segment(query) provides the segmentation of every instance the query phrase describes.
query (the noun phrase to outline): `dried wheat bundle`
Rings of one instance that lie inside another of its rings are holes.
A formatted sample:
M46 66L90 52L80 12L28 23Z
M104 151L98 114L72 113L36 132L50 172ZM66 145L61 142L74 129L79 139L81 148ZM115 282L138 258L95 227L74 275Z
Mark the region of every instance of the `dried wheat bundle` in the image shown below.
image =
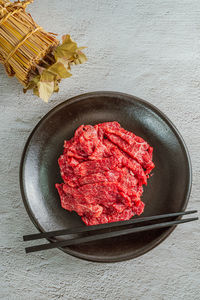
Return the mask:
M58 85L62 78L66 78L71 76L70 70L70 66L74 64L79 64L86 61L86 56L80 51L84 48L78 48L77 44L67 35L63 36L62 44L60 44L55 34L46 31L41 27L37 25L31 16L25 10L28 4L32 3L34 0L11 2L7 0L0 0L0 61L5 67L6 71L9 76L16 76L19 81L23 84L25 93L28 89L33 89L34 93L45 101L47 101L53 92L58 92L59 88Z

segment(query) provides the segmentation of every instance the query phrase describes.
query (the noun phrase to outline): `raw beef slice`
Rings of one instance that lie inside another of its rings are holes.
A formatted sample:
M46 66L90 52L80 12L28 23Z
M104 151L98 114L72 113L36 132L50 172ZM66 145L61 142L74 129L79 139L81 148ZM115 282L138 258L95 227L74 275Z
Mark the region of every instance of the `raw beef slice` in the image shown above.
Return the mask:
M56 185L61 200L61 204L64 209L71 211L76 211L82 218L86 225L95 225L105 223L127 220L136 215L140 215L144 209L144 204L141 200L143 189L143 184L147 184L147 180L151 171L155 167L152 161L153 148L149 146L147 142L133 133L125 130L116 122L107 122L93 126L89 125L79 127L76 131L74 137L70 140L64 142L64 151L58 161L63 182Z

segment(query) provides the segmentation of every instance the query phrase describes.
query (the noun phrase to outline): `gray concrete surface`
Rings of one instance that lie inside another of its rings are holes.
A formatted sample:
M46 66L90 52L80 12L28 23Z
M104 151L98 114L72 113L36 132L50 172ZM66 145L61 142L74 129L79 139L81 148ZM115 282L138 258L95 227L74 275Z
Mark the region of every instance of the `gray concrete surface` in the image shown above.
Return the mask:
M32 129L49 110L66 99L84 92L100 90L114 90L133 94L149 101L163 111L176 125L182 134L189 148L193 165L193 188L188 208L200 209L200 157L199 152L200 142L200 0L168 0L164 1L142 0L95 0L91 1L69 0L36 0L29 10L38 23L48 30L62 34L69 33L81 45L87 45L88 64L73 69L74 76L62 82L60 93L52 98L48 105L30 94L24 95L20 86L15 79L6 76L2 67L0 67L0 235L0 299L70 299L99 300L103 299L178 300L200 300L200 245L199 222L180 226L159 246L147 254L134 260L112 264L99 264L76 259L56 250L25 256L22 235L34 232L35 229L24 208L20 195L18 177L20 159L24 144Z

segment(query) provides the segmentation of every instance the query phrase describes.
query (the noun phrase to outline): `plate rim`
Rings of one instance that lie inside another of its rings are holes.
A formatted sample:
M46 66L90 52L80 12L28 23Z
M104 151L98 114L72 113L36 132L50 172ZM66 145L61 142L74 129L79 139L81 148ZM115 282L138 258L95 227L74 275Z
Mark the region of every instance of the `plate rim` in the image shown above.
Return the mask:
M185 200L183 208L183 212L186 208L190 197L192 186L192 165L190 155L186 144L181 134L177 128L167 116L158 108L149 102L133 95L125 93L113 91L96 91L82 94L72 97L64 101L57 105L44 115L39 122L38 122L29 135L26 141L23 149L20 163L19 174L19 180L21 196L24 204L24 206L30 219L35 226L40 232L44 232L43 228L42 228L32 212L25 192L24 185L24 168L23 170L27 150L31 140L34 134L42 122L46 120L49 116L51 114L65 106L85 99L98 97L101 96L119 96L123 97L132 102L136 101L146 106L155 113L161 117L173 131L176 137L179 141L182 147L185 152L186 160L188 167L188 188L185 196ZM98 258L88 254L83 254L73 250L67 247L58 249L73 256L84 260L101 263L112 263L117 262L124 261L138 257L145 254L157 246L167 238L174 230L176 226L172 227L167 229L155 240L150 243L148 247L143 247L138 250L135 254L117 255L113 257L103 258L100 257ZM46 240L52 242L51 238Z

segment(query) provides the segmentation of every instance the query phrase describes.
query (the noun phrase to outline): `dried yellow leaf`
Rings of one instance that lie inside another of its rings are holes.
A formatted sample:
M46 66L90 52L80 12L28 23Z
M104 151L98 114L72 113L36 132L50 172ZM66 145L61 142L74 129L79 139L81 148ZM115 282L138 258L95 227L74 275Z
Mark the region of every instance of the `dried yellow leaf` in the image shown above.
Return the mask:
M53 73L56 74L54 75L61 79L63 78L67 78L72 76L72 75L65 67L63 63L59 62L58 62L54 64L48 69L48 70Z
M49 99L52 94L53 94L54 90L54 82L44 82L40 81L38 84L39 97L46 102L48 102Z
M59 86L57 81L55 81L54 84L54 92L59 92Z
M30 80L27 86L23 89L24 93L28 92L26 91L32 89L36 86L37 86L37 85L40 80L40 75L35 76L31 81Z
M76 43L71 39L70 35L66 35L64 36L63 37L63 43L55 49L54 54L54 55L57 61L58 58L64 58L68 59L72 58L74 54L78 48Z
M86 55L79 50L78 50L74 56L74 61L73 62L77 65L78 64L82 64L86 62L87 60L87 59Z
M49 71L49 69L45 69L40 76L40 81L45 82L51 82L55 80L56 78L56 74L52 73L54 72Z
M66 69L70 70L70 60L65 58L60 58L60 56L57 60L57 62L59 62L63 64Z
M37 97L41 97L39 95L38 87L37 86L33 88L33 92Z

